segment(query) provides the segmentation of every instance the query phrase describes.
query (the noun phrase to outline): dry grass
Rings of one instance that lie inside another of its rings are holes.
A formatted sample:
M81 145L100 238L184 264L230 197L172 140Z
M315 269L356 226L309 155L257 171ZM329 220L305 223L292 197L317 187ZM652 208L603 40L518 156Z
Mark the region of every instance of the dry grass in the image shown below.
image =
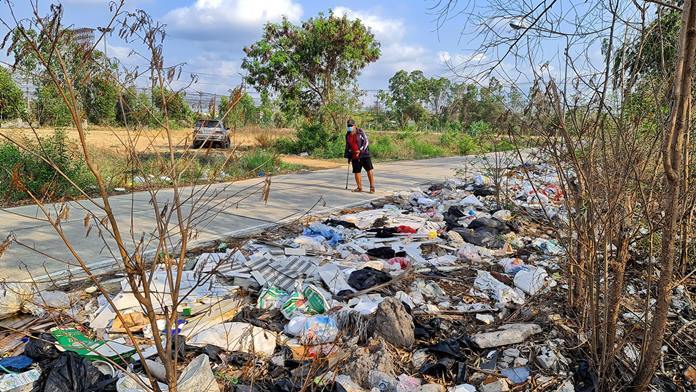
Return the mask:
M124 145L131 145L128 139L133 139L132 145L135 145L138 151L163 151L167 149L167 140L166 133L162 130L143 130L136 132L129 132L123 127L111 127L89 126L87 140L91 147L105 149L122 150ZM294 130L285 128L263 128L256 126L249 126L232 131L233 144L242 148L261 147L267 148L276 139L283 136L290 137L294 135ZM182 149L190 145L192 129L184 128L171 131L172 141L178 149ZM12 138L19 138L26 137L35 140L35 135L31 129L23 128L10 128L6 129L0 129L0 133ZM40 128L35 131L41 137L51 136L54 132L54 128ZM66 133L71 140L78 140L77 131L73 128L65 128Z

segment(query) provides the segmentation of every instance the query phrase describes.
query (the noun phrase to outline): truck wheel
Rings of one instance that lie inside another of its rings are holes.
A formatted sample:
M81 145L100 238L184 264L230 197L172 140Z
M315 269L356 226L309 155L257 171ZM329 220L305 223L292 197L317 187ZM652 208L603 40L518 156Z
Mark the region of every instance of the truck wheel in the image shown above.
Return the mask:
M200 148L202 143L199 141L193 141L192 146L192 148L196 149Z
M229 149L231 145L231 142L229 138L228 137L224 143L223 141L222 147L225 149Z

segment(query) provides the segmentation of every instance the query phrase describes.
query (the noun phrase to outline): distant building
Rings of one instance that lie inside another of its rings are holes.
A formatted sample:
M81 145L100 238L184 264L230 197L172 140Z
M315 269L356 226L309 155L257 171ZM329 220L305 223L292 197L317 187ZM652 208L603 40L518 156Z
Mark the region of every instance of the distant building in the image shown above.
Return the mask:
M95 29L91 28L75 28L67 30L72 34L74 43L80 46L87 47L92 46L94 42L95 36Z

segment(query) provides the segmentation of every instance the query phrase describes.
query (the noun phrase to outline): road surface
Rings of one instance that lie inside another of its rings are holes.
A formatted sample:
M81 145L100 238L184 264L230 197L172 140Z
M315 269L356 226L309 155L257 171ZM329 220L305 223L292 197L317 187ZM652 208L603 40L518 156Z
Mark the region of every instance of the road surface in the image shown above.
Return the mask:
M377 194L353 193L344 189L347 167L276 176L272 178L269 201L265 206L259 193L263 188L263 178L211 185L203 198L199 197L203 190L200 185L195 188L196 193L192 196L192 188L182 188L182 194L189 198L182 206L186 214L193 209L198 229L193 243L199 244L223 237L245 235L300 217L311 209L312 213L323 213L366 203L370 200L383 197L399 190L410 190L425 184L442 181L454 177L457 169L467 170L470 175L491 164L490 154L487 162L485 156L451 157L412 161L401 161L377 164L375 169ZM0 209L0 242L10 234L16 239L0 258L0 281L46 280L48 276L61 283L80 275L81 269L56 232L46 221L40 209L36 205ZM69 202L69 217L61 223L63 230L76 252L88 263L96 274L118 267L117 249L106 233L100 238L98 229L93 226L89 233L84 221L88 209L97 217L104 217L103 211L86 201ZM156 224L150 193L136 192L109 197L110 202L116 211L121 232L127 235L130 249L142 237L149 238ZM173 190L158 190L157 200L161 206L172 203ZM60 206L56 204L45 206L55 217ZM366 177L363 172L364 188L368 188ZM351 174L349 189L355 187ZM156 250L146 248L150 256ZM171 230L176 231L175 225L171 224Z

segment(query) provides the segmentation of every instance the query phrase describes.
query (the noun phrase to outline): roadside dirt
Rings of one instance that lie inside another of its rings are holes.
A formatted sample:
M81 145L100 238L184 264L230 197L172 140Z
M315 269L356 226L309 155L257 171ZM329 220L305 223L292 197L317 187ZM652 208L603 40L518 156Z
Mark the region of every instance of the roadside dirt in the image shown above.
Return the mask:
M293 155L284 155L280 157L284 163L291 164L301 165L305 167L310 170L316 170L329 169L336 168L342 166L344 161L342 159L330 160L318 159Z

